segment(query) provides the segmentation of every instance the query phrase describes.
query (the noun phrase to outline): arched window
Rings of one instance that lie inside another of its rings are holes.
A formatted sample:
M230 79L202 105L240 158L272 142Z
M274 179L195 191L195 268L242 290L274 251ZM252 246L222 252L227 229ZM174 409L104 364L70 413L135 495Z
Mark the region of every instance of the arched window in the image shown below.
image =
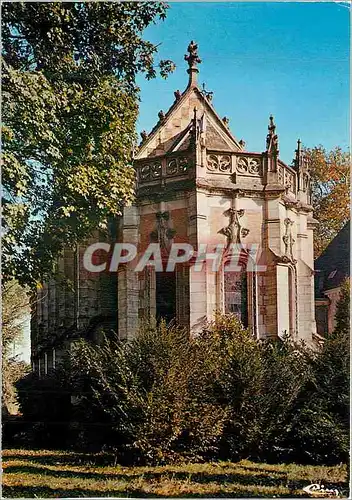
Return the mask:
M248 325L248 292L247 273L243 266L240 271L227 270L228 262L225 262L223 268L223 279L224 301L224 312L236 314L246 328Z
M250 328L254 335L257 336L258 322L258 282L256 272L256 267L249 254L241 253L239 260L239 268L233 271L233 263L231 269L230 258L224 259L222 270L222 297L223 309L225 313L231 313L236 314L246 328Z

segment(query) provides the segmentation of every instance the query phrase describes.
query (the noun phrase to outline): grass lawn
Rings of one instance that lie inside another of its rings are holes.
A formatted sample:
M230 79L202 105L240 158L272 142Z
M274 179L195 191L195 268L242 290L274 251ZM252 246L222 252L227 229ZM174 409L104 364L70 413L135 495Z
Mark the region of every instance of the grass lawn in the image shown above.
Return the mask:
M97 497L101 496L122 497L297 497L307 496L301 488L315 482L320 482L327 487L337 488L343 496L348 496L348 492L346 466L327 467L323 466L303 466L294 464L280 465L259 464L248 461L236 463L223 462L217 463L198 463L174 466L142 467L104 466L104 455L87 455L67 452L49 451L34 451L13 449L3 451L3 498L24 497L28 498L59 497Z

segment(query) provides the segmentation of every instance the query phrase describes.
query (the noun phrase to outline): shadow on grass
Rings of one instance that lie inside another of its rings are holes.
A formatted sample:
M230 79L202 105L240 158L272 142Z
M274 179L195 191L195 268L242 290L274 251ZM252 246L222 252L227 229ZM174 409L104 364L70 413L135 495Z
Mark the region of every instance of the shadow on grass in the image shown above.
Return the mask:
M109 473L87 471L53 470L46 467L35 467L28 465L18 465L14 466L10 465L5 468L5 473L20 474L31 474L49 476L61 478L93 479L98 481L115 480L130 482L138 478L142 478L147 481L150 480L171 479L183 481L189 480L195 483L203 484L216 482L217 483L238 483L243 485L272 486L286 486L287 482L287 475L280 477L273 477L263 473L259 473L250 475L233 473L227 473L213 474L205 472L199 472L195 473L178 471L170 471L164 470L156 472L149 471L139 472L137 468L135 473L130 474L118 473Z
M111 490L107 491L98 491L90 489L79 488L73 489L68 489L52 488L45 486L3 486L2 495L3 498L59 498L86 497L130 497L133 495L126 491L115 491ZM150 496L156 497L159 495L151 495Z
M45 465L75 465L79 466L83 465L106 466L113 466L115 458L112 454L76 453L72 453L64 453L60 454L56 453L41 455L30 454L24 455L19 453L3 454L3 460L6 461L17 460L33 462Z
M81 488L71 489L53 489L49 487L42 487L36 486L32 487L16 486L3 486L3 498L57 498L96 497L145 498L184 498L185 496L191 498L258 498L258 494L254 492L224 492L223 490L213 491L210 494L206 492L202 493L193 493L187 492L187 496L183 493L166 496L147 492L142 489L132 489L123 491L110 489L105 491ZM287 495L280 495L280 498L302 497L302 494L289 494ZM259 498L272 498L272 494L261 494Z
M38 477L37 481L40 482L40 476L66 479L71 478L103 482L108 480L126 482L124 490L109 490L105 491L80 488L72 489L53 489L49 487L35 485L26 487L18 486L3 486L3 497L7 498L60 497L100 497L104 496L115 497L160 497L164 496L129 486L132 481L139 480L157 482L161 480L186 481L204 486L204 493L188 493L187 496L194 497L257 497L251 490L237 493L225 492L219 489L217 493L212 492L206 493L206 484L214 486L214 483L221 485L235 483L245 487L286 487L289 493L286 497L293 497L306 496L301 489L309 483L308 479L295 479L294 475L288 476L288 472L262 468L258 469L254 466L238 465L243 474L232 472L228 466L218 473L179 471L164 469L160 471L142 471L137 467L128 474L116 472L108 473L93 471L52 470L44 465L87 466L96 466L97 458L101 465L106 464L107 456L101 456L86 454L52 454L44 455L28 455L14 454L4 455L3 459L9 463L5 470L5 474L32 474ZM330 482L324 481L325 487L346 490L348 484L342 481ZM21 465L11 465L11 460L16 459L29 463ZM174 494L173 497L181 497L185 495ZM38 463L38 467L31 465L31 462ZM262 495L260 497L271 497L272 495Z
M87 480L94 480L103 482L108 480L115 481L121 481L126 483L126 491L128 491L128 484L138 479L146 481L158 481L163 480L190 481L191 483L204 485L213 483L220 484L228 484L235 483L243 486L270 487L283 487L288 488L292 493L296 490L300 490L307 485L307 480L298 480L292 479L288 480L287 474L280 475L280 477L271 476L264 472L257 473L252 475L233 473L214 474L208 473L192 473L179 471L175 472L165 470L158 472L139 472L137 469L135 474L112 473L110 474L98 472L85 471L54 470L44 467L36 467L24 465L12 466L11 465L5 468L5 474L35 474L33 475L67 479L72 478ZM326 487L340 489L345 488L346 484L342 482L328 483Z

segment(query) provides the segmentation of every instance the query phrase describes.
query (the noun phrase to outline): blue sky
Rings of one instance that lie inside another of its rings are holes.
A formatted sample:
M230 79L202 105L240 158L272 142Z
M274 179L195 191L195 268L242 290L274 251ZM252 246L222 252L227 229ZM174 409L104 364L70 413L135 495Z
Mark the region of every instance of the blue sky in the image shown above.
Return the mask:
M231 130L237 138L245 140L247 151L264 151L269 114L274 114L280 141L280 157L290 164L298 137L309 147L321 144L328 149L338 145L345 149L349 147L350 140L349 125L349 9L345 3L314 3L226 2L222 3L194 2L184 3L172 2L166 20L147 29L144 35L154 43L160 44L158 58L173 60L178 68L166 81L159 78L150 82L140 77L141 98L138 131L145 129L149 132L157 121L157 114L160 109L167 111L174 99L173 91L177 89L183 91L187 84L187 65L183 58L189 41L193 39L198 43L201 60L199 82L206 84L206 88L214 92L213 104L220 115L229 117Z

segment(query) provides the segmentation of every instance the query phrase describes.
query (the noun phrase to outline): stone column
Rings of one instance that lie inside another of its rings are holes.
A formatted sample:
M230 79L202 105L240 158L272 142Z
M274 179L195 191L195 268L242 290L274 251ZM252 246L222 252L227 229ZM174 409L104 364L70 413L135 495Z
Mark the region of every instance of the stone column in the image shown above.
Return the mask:
M267 195L264 206L264 230L263 241L264 263L266 266L266 271L261 282L261 293L264 293L264 297L260 297L261 310L264 321L264 333L261 328L260 337L277 337L278 333L278 304L277 299L278 295L276 261L275 257L282 254L281 227L281 217L279 205L279 197L271 193Z
M176 316L177 324L189 328L190 302L190 280L189 265L177 265L176 268Z
M136 334L138 329L139 283L138 275L134 270L135 262L131 262L122 267L119 265L118 276L118 333L120 339L126 339L133 338ZM135 205L130 207L125 207L123 215L122 238L123 242L138 245L139 239L139 210Z

